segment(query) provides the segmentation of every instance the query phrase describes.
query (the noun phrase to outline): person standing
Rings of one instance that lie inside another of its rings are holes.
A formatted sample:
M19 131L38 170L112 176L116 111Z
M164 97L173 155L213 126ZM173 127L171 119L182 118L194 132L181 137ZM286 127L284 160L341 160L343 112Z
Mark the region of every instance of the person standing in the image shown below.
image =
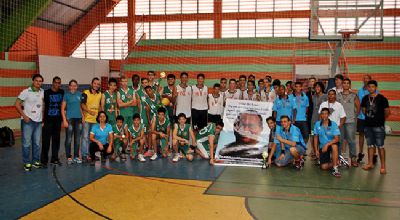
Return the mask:
M226 103L227 98L228 99L236 99L236 100L240 98L240 92L236 87L237 82L236 81L235 79L230 79L229 82L228 88L224 93L224 107Z
M240 100L244 100L244 95L247 90L246 87L247 77L244 75L240 75L239 78L238 84L239 98Z
M197 76L197 84L192 86L192 125L194 130L196 131L200 130L206 126L207 126L208 103L207 99L208 95L208 87L204 85L204 81L205 77L204 74L200 73Z
M221 78L220 81L220 92L222 96L224 92L228 90L227 85L227 79L225 78Z
M313 147L311 149L311 157L313 160L317 159L314 150L316 146L314 146L314 132L313 134L315 122L316 123L320 119L319 110L320 106L322 103L327 101L327 96L328 95L324 94L325 88L324 84L321 82L316 82L314 85L314 89L315 93L312 97L312 107L311 126L311 143Z
M61 78L57 76L53 78L53 79L51 88L46 90L44 93L44 120L42 138L42 145L41 160L42 166L46 168L49 159L50 141L51 143L52 154L50 163L55 165L59 165L60 163L58 156L60 145L60 135L62 118L61 113L61 107L63 99L64 94L64 90L60 89L61 83Z
M105 91L102 95L102 101L100 102L104 103L103 107L103 111L105 111L108 117L109 122L108 123L112 125L112 126L116 124L116 118L118 115L117 95L117 80L114 78L110 78L108 82L108 90Z
M286 86L280 85L277 91L279 96L275 99L273 106L273 117L277 120L276 124L280 126L281 124L280 120L281 116L288 116L290 120L291 119L293 118L293 111L294 107L293 104L288 97L285 92L285 87Z
M222 120L222 119L224 108L223 103L224 105L224 98L220 91L220 84L216 83L213 87L213 91L212 94L208 94L208 103L209 107L208 112L208 122L217 123L217 122Z
M173 120L174 106L175 101L173 98L173 94L175 94L176 93L175 78L176 80L175 75L171 74L168 74L167 79L167 85L163 87L162 96L162 98L166 98L169 100L169 104L166 106L165 107L167 110L167 115L170 120ZM172 127L174 125L170 126ZM170 123L172 124L174 123Z
M44 92L41 87L43 82L43 78L40 74L36 74L32 76L32 85L21 92L16 100L15 105L17 111L21 116L22 147L22 153L24 168L25 171L31 171L32 167L37 168L41 168L40 155L41 148L40 141L42 130L42 120L43 106ZM31 147L32 149L32 159L30 155Z
M188 84L188 73L184 72L183 71L180 75L180 84L176 86L176 92L174 95L174 100L176 100L175 122L176 124L178 121L178 116L180 113L184 113L188 122L190 123L191 119L191 104L192 90L190 86Z
M89 156L89 133L92 129L92 127L96 124L96 120L98 113L102 108L101 99L102 95L100 91L100 79L96 77L92 79L90 88L83 91L82 95L81 106L84 118L83 129L81 149L81 155L84 162L90 162L90 160L96 159Z
M126 123L130 126L132 122L132 118L135 112L134 113L134 108L137 104L136 96L134 91L132 87L128 87L128 79L124 76L122 76L120 80L120 88L117 94L117 102L119 107L120 113L124 118Z
M289 98L292 103L294 107L293 120L293 124L300 129L303 139L306 144L308 143L309 135L309 129L307 119L309 103L309 100L307 96L302 90L302 83L300 82L296 82L295 85L295 89L293 94L289 95Z
M369 95L364 97L361 104L362 109L365 116L365 134L367 142L368 150L368 164L363 167L364 170L371 170L374 166L373 162L374 148L377 148L380 160L381 165L380 174L386 174L386 158L384 146L385 134L385 122L390 115L390 111L389 104L387 98L380 94L375 93L379 84L374 80L370 80L368 83L368 87Z
M67 129L65 129L66 136L65 143L65 151L67 159L67 164L78 163L78 164L82 163L79 152L81 144L82 120L83 116L82 111L80 106L81 102L82 93L77 90L78 86L78 82L74 79L69 82L69 91L65 93L62 104L61 109L61 113L63 120L63 127ZM74 158L72 158L71 150L72 136L74 137Z
M341 136L341 143L344 143L345 139L349 147L349 151L351 160L351 166L358 167L356 149L356 143L355 139L356 133L356 117L359 113L360 109L360 102L357 95L351 91L351 83L350 79L346 78L343 81L343 91L338 94L338 102L342 104L344 108L346 115L346 120L343 126L340 130Z
M244 93L243 95L243 99L242 100L260 101L261 101L260 95L259 94L255 89L255 81L251 81L251 80L247 82L247 89Z

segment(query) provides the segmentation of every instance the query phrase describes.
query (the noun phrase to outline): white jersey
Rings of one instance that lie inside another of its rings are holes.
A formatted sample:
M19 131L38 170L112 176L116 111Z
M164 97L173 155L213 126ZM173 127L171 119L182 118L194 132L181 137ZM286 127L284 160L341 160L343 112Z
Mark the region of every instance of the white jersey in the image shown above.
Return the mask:
M258 93L256 92L252 92L254 93L250 95L248 92L249 91L245 91L243 94L243 100L249 100L256 101L260 101L260 97Z
M40 90L36 91L31 87L25 89L19 94L18 99L22 101L22 104L24 108L23 111L27 117L28 116L32 121L37 122L42 122L42 114L44 106L44 90L40 88Z
M273 103L274 102L276 98L276 94L274 89L270 89L272 90L263 90L259 91L261 101L265 102L269 102Z
M224 94L225 102L226 100L227 99L239 99L240 95L240 91L237 89L235 89L234 92L230 92L229 90L225 91Z
M208 108L207 98L208 94L208 90L207 86L203 86L202 88L199 88L195 85L193 85L192 88L192 108L198 110L207 110Z
M211 94L208 95L208 100L209 108L208 113L212 115L223 115L224 108L223 103L224 105L224 98L220 93L219 97L216 98Z
M187 118L191 117L191 106L192 90L190 86L188 86L185 88L183 88L179 85L177 85L176 88L177 95L176 102L176 115L177 117L180 113L184 113L185 114Z

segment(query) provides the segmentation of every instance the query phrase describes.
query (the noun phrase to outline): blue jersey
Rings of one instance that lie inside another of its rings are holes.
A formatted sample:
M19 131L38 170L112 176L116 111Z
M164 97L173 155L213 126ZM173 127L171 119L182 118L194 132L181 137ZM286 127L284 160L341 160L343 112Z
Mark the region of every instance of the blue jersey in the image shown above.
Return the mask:
M294 107L292 103L289 98L289 97L286 99L282 99L279 97L275 99L273 106L273 111L275 111L277 112L276 116L276 120L279 121L281 116L286 115L291 119L292 119L293 111Z
M289 95L289 99L296 110L296 121L307 121L307 110L309 106L309 100L307 96L303 91L300 96L296 96L295 94L291 94Z
M306 145L302 136L300 129L293 125L291 125L288 132L282 127L277 126L276 133L276 137L279 135L280 136L284 139L287 140L294 142L296 142L296 146L299 146L303 147L306 151ZM285 146L285 150L289 150L291 146L286 144L284 144ZM280 143L275 137L274 142L278 145L280 145Z
M99 141L104 145L108 143L109 143L108 136L111 133L113 133L113 130L111 125L107 123L105 128L103 129L100 128L100 124L98 123L94 125L93 126L90 133L93 134L94 134L94 138Z
M332 141L335 137L336 136L340 136L340 131L338 125L333 121L329 120L328 126L326 127L325 127L322 125L322 121L318 121L315 123L314 130L314 135L317 135L319 139L319 149L321 149L325 146L324 145Z

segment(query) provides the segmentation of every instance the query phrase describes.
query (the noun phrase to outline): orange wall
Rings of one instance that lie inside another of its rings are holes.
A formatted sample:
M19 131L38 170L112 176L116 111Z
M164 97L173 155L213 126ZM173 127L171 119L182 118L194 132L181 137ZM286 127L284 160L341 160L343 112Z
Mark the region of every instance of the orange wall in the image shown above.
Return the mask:
M43 28L32 26L30 26L26 31L30 32L31 33L36 34L37 38L38 50L39 55L63 56L63 36L62 32L60 32L49 30ZM21 37L13 46L12 48L14 48L18 47L18 44L23 44Z

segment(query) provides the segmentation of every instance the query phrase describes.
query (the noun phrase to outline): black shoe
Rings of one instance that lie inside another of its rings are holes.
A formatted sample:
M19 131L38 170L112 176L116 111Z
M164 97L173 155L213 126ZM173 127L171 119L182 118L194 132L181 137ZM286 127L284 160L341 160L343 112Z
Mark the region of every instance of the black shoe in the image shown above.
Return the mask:
M365 155L363 153L359 153L358 156L357 163L361 163Z
M377 165L376 164L378 161L378 155L374 154L376 155L373 155L373 165Z
M90 161L90 166L95 166L95 161L91 160L93 161Z
M45 164L46 163L42 163L42 167L43 169L47 169L48 167L47 163Z
M61 162L58 160L52 160L50 163L54 165L61 165Z

